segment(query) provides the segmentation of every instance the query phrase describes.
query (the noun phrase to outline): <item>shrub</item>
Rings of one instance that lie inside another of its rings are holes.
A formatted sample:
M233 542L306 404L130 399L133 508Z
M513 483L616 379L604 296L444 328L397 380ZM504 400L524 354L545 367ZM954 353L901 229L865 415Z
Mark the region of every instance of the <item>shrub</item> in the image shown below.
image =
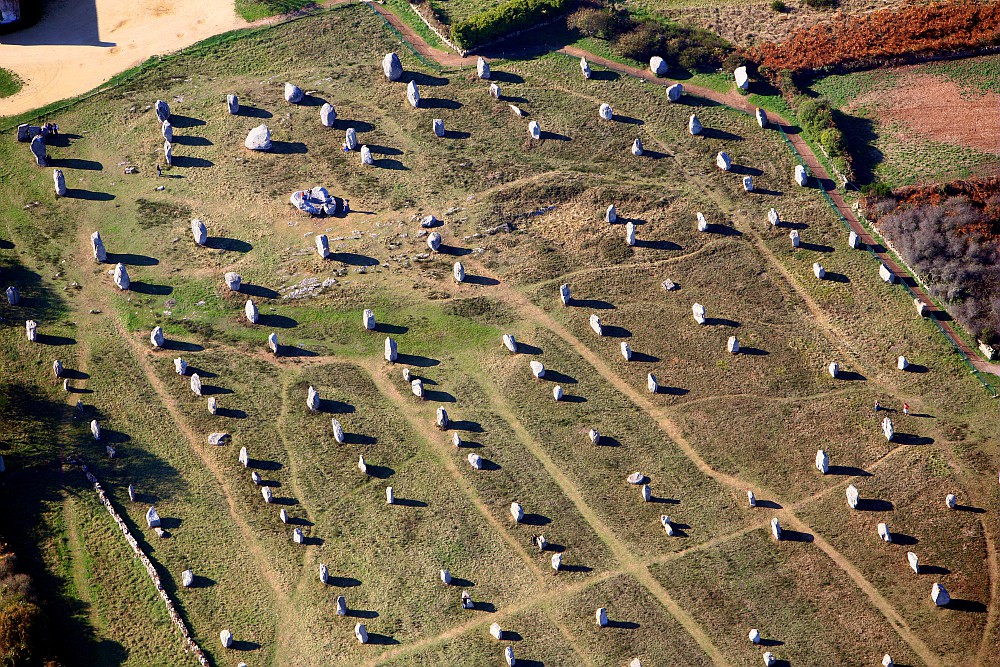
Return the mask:
M843 134L837 127L828 127L820 132L819 137L820 144L830 157L836 157L841 156L845 148Z
M799 97L799 103L795 105L800 125L809 133L818 139L823 131L828 128L834 127L833 114L829 104L825 99L819 98L803 100Z
M779 13L783 13L787 11L786 4L781 0L773 0L771 7L772 10Z
M44 653L45 649L42 639L45 634L46 624L44 616L40 608L35 604L19 599L6 604L0 610L0 663L7 665L23 665L36 664Z
M498 39L510 33L536 26L541 23L551 20L567 10L572 0L508 0L508 1L452 25L451 33L453 41L464 48L473 48Z
M607 40L611 40L620 34L629 30L634 27L634 23L628 16L626 12L618 11L612 11L590 7L584 7L574 12L567 17L567 27L578 31L583 35Z
M641 62L648 61L653 55L662 55L665 51L665 41L662 35L654 27L644 24L638 28L619 36L615 43L618 52L623 56Z
M648 20L638 25L631 21L630 30L621 33L613 43L616 50L622 56L643 62L655 55L662 56L669 66L700 70L715 70L722 66L726 58L733 53L733 49L725 40L711 32L702 29L663 23L653 20Z

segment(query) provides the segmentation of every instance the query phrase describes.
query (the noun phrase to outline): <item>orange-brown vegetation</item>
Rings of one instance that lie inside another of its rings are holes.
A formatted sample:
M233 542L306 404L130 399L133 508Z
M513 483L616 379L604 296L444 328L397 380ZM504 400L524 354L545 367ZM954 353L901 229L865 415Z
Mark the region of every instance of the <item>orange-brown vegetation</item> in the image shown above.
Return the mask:
M792 33L790 37L779 43L767 43L750 50L762 69L775 73L784 70L803 72L827 67L876 65L908 56L943 54L979 49L1000 44L1000 0L984 1L954 0L879 11L857 16L838 13L832 19Z

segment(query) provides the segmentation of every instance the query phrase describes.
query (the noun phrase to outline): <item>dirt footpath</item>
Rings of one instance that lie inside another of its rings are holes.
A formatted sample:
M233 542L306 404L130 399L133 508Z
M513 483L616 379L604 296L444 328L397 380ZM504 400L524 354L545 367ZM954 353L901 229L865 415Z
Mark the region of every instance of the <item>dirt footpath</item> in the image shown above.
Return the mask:
M0 99L0 115L13 115L89 91L118 73L140 63L152 55L172 52L216 34L247 25L235 12L233 0L52 0L43 18L31 28L0 37L0 67L13 71L26 83L17 95Z

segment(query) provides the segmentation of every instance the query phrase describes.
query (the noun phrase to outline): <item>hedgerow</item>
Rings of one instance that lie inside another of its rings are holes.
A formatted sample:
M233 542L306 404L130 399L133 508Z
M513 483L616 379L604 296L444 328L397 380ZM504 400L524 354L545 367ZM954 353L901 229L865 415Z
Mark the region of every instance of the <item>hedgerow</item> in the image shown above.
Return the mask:
M499 5L474 15L465 20L453 24L451 31L452 40L462 48L470 49L494 41L511 33L526 29L551 20L568 10L574 0L509 0Z

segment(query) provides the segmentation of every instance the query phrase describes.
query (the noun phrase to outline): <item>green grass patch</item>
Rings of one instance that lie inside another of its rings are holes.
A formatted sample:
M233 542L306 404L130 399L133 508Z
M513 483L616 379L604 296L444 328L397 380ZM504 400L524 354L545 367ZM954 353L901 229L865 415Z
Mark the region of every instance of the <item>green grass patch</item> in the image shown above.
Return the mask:
M297 11L316 4L315 0L236 0L236 11L241 17L250 22L276 15Z
M19 77L14 73L6 69L0 68L0 98L11 96L21 90L23 83Z

